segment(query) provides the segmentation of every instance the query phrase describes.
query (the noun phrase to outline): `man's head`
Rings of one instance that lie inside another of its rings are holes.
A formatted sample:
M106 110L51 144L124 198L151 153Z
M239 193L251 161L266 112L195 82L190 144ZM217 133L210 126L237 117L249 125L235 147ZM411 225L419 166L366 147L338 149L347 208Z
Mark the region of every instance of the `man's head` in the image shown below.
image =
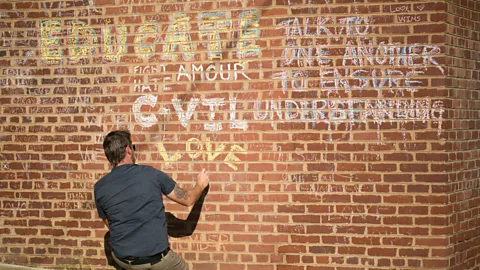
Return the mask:
M112 166L115 167L120 163L126 158L131 158L133 165L135 162L134 148L132 143L131 136L129 131L118 130L120 131L115 131L108 133L103 142L103 146L105 155Z

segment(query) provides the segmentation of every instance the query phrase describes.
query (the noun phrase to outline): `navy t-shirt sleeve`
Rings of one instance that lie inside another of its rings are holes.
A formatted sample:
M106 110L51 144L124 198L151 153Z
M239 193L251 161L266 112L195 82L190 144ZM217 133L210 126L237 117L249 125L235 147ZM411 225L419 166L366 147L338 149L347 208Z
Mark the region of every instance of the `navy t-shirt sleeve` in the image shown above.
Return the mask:
M106 218L106 214L105 213L101 207L98 201L96 195L96 191L94 196L95 198L95 203L99 217L103 219Z
M162 171L156 170L157 172L157 179L161 192L165 195L167 195L171 193L175 187L176 183L172 178Z

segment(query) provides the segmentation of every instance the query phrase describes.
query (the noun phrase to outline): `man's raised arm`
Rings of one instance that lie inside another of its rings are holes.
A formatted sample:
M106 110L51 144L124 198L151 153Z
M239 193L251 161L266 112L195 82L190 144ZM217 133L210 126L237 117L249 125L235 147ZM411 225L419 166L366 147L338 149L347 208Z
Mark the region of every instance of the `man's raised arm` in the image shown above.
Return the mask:
M209 182L208 172L203 168L202 171L198 174L195 186L187 190L184 189L176 185L172 192L166 196L170 199L182 205L186 206L190 206L194 205L197 200L198 200L204 189L208 186Z

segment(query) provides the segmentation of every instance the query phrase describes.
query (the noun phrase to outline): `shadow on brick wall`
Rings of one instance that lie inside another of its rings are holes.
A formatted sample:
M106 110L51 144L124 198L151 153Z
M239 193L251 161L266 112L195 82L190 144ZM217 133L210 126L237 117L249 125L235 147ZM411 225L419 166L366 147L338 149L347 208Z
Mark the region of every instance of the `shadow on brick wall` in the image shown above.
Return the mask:
M166 212L166 215L168 227L168 234L170 237L177 238L189 236L193 234L198 223L202 208L205 198L208 193L210 186L207 186L193 207L187 218L188 219L183 220L179 219L169 212Z

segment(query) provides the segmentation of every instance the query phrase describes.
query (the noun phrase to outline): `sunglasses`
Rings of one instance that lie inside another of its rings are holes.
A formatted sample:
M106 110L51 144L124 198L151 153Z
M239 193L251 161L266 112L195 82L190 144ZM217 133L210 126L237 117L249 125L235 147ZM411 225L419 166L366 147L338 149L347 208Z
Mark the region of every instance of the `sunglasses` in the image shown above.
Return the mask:
M132 144L131 150L132 148L134 152L135 150L136 152L136 148L135 144ZM126 147L129 145L124 146Z

